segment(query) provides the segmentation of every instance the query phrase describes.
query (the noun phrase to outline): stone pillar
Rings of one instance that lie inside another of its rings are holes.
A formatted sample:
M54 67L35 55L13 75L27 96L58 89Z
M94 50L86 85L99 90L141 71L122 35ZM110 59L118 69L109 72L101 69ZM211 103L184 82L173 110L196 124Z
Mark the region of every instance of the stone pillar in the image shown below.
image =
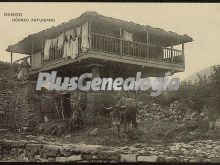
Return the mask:
M100 95L103 94L99 91L95 92L96 91L91 91L89 92L88 92L86 97L87 97L86 107L85 114L85 119L87 122L91 121L97 117L99 116L99 112L101 107L100 100ZM100 77L100 69L101 65L95 64L89 66L92 74L92 79L97 78L95 77Z

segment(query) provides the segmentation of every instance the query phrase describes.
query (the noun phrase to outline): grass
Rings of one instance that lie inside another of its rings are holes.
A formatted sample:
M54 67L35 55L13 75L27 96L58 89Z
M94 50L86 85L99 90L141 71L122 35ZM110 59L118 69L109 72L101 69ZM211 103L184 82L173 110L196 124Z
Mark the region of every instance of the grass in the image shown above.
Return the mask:
M126 143L123 137L117 138L117 131L115 127L112 127L111 123L109 119L103 118L99 118L99 120L95 119L84 125L83 129L80 130L74 133L74 132L69 135L64 135L58 138L60 142L67 143L83 143L92 145L119 146L131 145L136 143L157 144L162 144L164 145L175 142L190 142L190 141L207 139L214 140L219 140L220 136L220 127L212 130L207 130L202 127L201 123L196 126L189 126L185 123L174 123L166 121L160 121L154 122L149 120L138 123L138 130L134 131L131 127L128 135L129 141ZM8 132L1 134L1 138L5 137L18 138L18 134L22 132L12 134L12 133ZM177 131L178 126L185 124L186 126ZM56 136L51 136L47 135L48 138L52 140L57 138L53 138ZM92 131L97 130L95 134L91 134Z
M91 125L87 125L80 131L74 134L74 133L67 137L63 137L62 140L67 142L74 143L78 143L82 142L88 144L96 144L103 145L120 146L127 145L137 143L149 143L147 144L156 143L164 143L171 142L164 135L166 131L172 127L176 127L173 123L169 123L159 122L155 123L152 121L148 121L142 122L138 124L138 130L135 130L130 127L128 134L129 141L127 142L126 143L123 137L117 137L117 130L115 127L111 127L111 123L106 122L104 119L105 123L104 125L102 120L98 120L101 122ZM97 128L97 131L95 135L91 135L89 132Z

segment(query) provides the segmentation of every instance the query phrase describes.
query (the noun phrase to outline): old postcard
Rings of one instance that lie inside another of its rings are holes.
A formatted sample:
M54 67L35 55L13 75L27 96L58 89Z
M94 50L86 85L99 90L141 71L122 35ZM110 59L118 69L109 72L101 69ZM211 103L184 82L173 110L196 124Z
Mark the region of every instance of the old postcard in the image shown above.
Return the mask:
M1 34L0 41L0 162L90 162L110 163L131 162L173 162L182 163L195 162L200 163L205 162L220 163L220 58L219 53L220 39L220 4L182 3L84 3L62 2L43 3L31 2L14 3L1 2L0 7L0 30Z

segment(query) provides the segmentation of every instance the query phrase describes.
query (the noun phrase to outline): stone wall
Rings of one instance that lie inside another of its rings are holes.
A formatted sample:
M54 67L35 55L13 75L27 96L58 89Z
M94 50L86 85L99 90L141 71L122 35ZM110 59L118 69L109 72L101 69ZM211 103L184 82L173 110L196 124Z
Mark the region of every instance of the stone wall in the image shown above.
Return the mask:
M13 100L15 103L13 111L15 116L17 113L17 122L19 126L29 130L33 130L36 125L43 121L43 118L41 110L41 100L39 96L39 94L38 96L35 89L36 85L36 82L32 81L28 81L28 82L24 84L20 84L19 86L14 92Z
M35 140L30 141L26 140L11 140L0 140L0 162L11 161L22 162L26 161L27 162L104 162L102 163L109 162L113 163L128 162L167 162L220 162L220 157L219 152L220 150L219 145L219 141L214 142L209 140L205 141L200 141L188 143L189 144L180 143L164 145L157 145L151 146L144 144L138 144L121 147L112 147L96 145L76 144L62 144L54 142L39 143Z
M16 79L18 65L16 64L12 64L8 63L0 62L0 116L0 128L15 129L19 129L25 127L29 129L33 129L34 126L40 122L42 118L40 115L40 102L35 90L36 85L34 81L29 81L23 84Z
M3 62L0 62L0 128L9 128L14 127L14 124L11 124L14 122L13 117L14 116L13 113L15 111L12 111L14 105L12 101L11 102L12 98L14 91L14 90L18 88L18 84L14 76L16 74L15 69L16 66L17 68L17 65ZM16 122L16 119L15 120Z

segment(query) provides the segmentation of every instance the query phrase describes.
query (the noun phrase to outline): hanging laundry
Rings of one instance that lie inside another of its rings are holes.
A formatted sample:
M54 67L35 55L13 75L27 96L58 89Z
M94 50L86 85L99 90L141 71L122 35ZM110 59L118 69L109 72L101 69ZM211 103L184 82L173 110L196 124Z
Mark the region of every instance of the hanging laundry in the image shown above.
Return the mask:
M87 25L89 25L87 21L86 23L82 25L82 37L81 48L83 52L86 52L89 48L89 26Z
M80 26L81 27L77 27L76 30L77 37L81 36L81 31L82 27Z
M75 29L70 29L66 31L65 30L65 35L69 41L72 37L73 38L76 36Z
M75 40L71 39L71 40L64 43L64 53L63 57L67 57L69 56L73 58L74 60L75 58L78 53L78 38L77 36Z
M124 30L124 32L123 39L127 41L133 41L133 38L132 33L128 32Z
M58 38L56 37L57 38L50 39L51 43L51 47L56 47L58 43Z
M50 39L46 39L44 49L44 59L47 60L49 59L49 53L51 45L51 40Z
M64 58L68 57L69 43L69 41L65 41L64 44L64 51L63 56Z
M78 38L77 36L75 40L70 40L70 45L71 55L70 55L74 60L78 54Z
M63 46L64 40L64 32L60 34L57 38L58 42L57 40L57 44L58 48L61 48Z

